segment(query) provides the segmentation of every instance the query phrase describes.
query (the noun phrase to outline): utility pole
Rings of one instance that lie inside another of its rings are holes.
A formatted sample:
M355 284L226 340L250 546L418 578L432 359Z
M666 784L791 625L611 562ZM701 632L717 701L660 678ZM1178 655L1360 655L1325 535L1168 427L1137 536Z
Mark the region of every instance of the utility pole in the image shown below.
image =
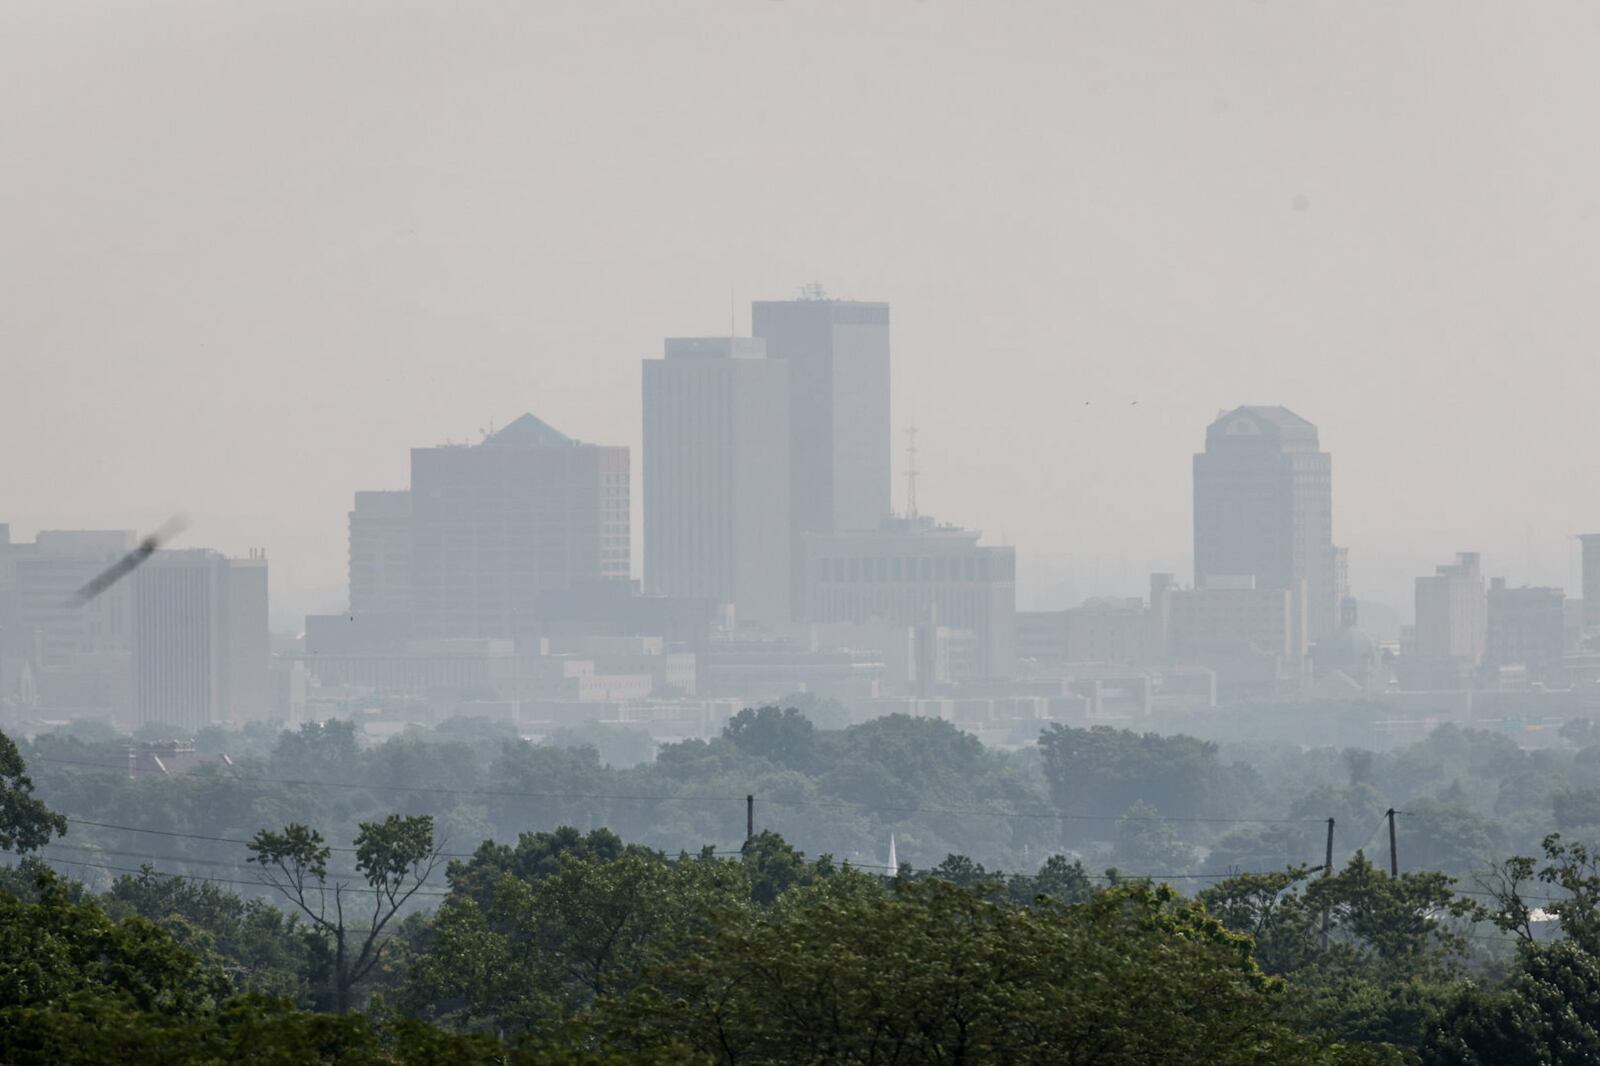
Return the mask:
M1398 877L1398 866L1396 836L1396 811L1391 807L1386 813L1388 823L1390 850L1390 871L1392 877Z
M746 846L750 844L753 839L754 833L754 799L753 794L747 794L746 801L747 827Z
M1323 868L1324 879L1332 875L1333 845L1334 837L1335 819L1331 817L1327 819L1327 829L1325 853L1325 862ZM1325 905L1322 911L1321 920L1321 946L1323 950L1327 950L1329 938L1329 908Z

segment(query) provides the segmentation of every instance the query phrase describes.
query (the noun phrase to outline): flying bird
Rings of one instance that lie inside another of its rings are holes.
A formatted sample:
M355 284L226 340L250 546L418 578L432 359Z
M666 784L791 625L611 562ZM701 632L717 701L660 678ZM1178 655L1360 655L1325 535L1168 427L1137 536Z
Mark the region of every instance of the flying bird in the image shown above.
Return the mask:
M82 607L100 595L143 563L163 545L182 532L187 525L187 519L181 514L171 518L156 531L144 538L135 549L127 554L106 570L87 583L74 594L72 606Z

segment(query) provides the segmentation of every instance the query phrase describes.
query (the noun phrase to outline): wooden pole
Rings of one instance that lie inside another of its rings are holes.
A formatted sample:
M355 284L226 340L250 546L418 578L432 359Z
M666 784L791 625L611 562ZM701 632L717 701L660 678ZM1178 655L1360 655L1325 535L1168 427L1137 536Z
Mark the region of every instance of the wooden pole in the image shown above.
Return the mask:
M1327 819L1327 828L1325 854L1325 862L1323 868L1324 879L1332 875L1333 848L1335 819L1331 817ZM1321 920L1321 946L1325 951L1328 947L1329 935L1329 908L1325 905L1322 911Z

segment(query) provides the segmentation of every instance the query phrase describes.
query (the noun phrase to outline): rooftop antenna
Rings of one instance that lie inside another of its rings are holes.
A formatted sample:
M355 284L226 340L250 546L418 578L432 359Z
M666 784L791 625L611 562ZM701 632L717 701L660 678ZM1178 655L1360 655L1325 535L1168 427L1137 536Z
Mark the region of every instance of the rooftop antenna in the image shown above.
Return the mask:
M813 281L803 286L801 290L801 298L804 300L813 300L818 301L828 299L827 294L821 283L817 281Z
M916 490L918 473L917 458L918 450L916 442L917 428L913 423L906 431L908 441L907 450L908 459L907 474L907 518L913 520L918 517L918 508Z

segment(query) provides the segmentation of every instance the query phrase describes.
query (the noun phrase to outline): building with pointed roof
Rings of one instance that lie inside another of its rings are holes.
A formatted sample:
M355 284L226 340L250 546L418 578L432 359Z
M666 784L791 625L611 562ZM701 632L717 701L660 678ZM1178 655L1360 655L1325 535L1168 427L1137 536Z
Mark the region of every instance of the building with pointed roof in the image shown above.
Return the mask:
M539 597L594 579L627 579L630 575L630 461L627 447L586 444L567 436L532 414L524 414L475 445L449 445L411 450L411 600L414 634L420 637L518 638L536 628Z
M576 446L580 443L565 435L531 413L524 413L506 426L486 436L483 445L498 447L567 447Z

